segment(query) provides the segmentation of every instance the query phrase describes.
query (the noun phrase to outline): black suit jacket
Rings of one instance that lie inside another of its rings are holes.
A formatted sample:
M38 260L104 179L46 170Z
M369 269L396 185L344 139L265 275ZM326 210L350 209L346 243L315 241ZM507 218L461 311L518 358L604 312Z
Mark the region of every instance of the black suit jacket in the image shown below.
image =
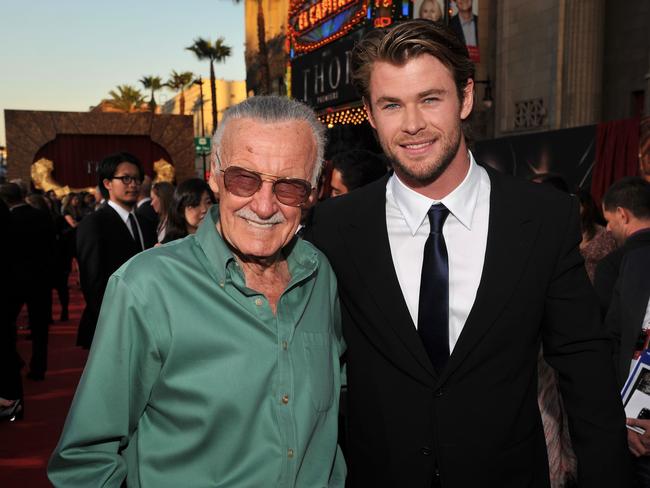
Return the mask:
M463 43L463 44L467 45L467 43L464 35L459 16L455 15L450 18L449 27L453 30L456 35ZM479 40L478 31L478 16L473 15L474 24L475 28L475 36L477 44Z
M612 366L610 341L599 320L598 308L577 247L580 241L577 201L554 190L489 171L491 183L489 228L484 268L474 305L448 363L439 377L434 371L408 311L393 265L385 219L385 178L316 208L308 237L328 256L338 278L347 355L349 425L348 466L350 487L431 487L439 477L444 488L489 487L547 487L549 480L544 436L537 401L537 356L542 342L547 362L557 369L578 457L581 486L602 487L625 486L628 461L624 416Z
M126 225L117 212L109 205L105 205L83 219L77 228L77 257L79 264L81 287L86 303L86 307L81 318L77 341L78 345L89 348L91 344L105 289L109 278L113 272L134 255L141 251L140 247L134 240ZM149 222L143 219L138 219L138 223L142 232L145 248L152 247L156 242L156 235Z
M628 237L623 245L606 256L597 264L594 277L594 287L598 296L601 309L601 313L603 317L607 314L611 301L614 288L619 276L619 271L625 255L632 250L645 247L650 246L650 228L636 233Z
M136 208L135 213L137 217L139 222L146 221L150 228L157 229L158 224L159 220L158 216L152 206L150 200L146 200L140 205Z
M621 264L619 274L612 297L611 305L607 315L606 324L615 341L620 347L615 356L619 384L622 389L629 373L630 365L650 297L650 242L649 245L636 248L626 253Z
M13 233L9 237L13 242L14 253L10 256L4 256L11 261L11 265L17 272L9 274L15 283L29 290L38 287L49 288L52 284L52 275L54 268L56 237L54 223L49 214L25 204L11 208L10 212L13 225Z

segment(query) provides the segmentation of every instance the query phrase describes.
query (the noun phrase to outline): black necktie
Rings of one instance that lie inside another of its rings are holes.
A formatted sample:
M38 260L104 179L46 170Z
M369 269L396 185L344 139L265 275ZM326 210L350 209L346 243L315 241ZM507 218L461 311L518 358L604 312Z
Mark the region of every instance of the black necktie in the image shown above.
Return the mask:
M140 237L137 224L136 225L136 220L133 214L129 212L128 219L129 225L131 229L132 232L132 236L137 245L139 246L141 250L145 250L140 239Z
M418 321L418 331L433 365L437 372L441 373L449 357L449 277L447 249L442 231L444 223L450 211L442 204L435 204L429 209L430 233L425 243L420 287Z

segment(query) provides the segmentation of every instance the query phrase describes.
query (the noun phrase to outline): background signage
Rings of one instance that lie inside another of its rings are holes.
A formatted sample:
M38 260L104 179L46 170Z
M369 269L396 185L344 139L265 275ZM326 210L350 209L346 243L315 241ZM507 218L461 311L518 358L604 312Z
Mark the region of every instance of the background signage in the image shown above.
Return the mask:
M355 43L363 36L363 29L357 31L314 52L293 59L291 65L291 79L292 97L304 102L317 110L326 107L335 106L360 100L351 82L350 55Z
M368 0L295 0L291 3L289 15L289 29L292 49L294 54L308 53L344 36L367 18L369 4Z

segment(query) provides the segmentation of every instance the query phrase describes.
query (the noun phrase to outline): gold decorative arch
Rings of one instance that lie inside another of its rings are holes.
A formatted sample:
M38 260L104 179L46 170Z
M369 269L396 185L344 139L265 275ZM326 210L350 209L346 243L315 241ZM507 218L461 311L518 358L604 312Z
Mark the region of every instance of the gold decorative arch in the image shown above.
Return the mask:
M35 188L46 192L53 190L59 199L72 192L93 192L95 187L77 188L72 189L67 185L62 185L55 181L52 175L54 167L53 161L45 158L42 158L31 165L31 178ZM164 181L172 183L175 176L175 171L172 164L163 159L154 162L154 171L155 175L154 182Z
M93 192L95 188L91 187L72 189L67 185L63 186L56 182L52 176L53 169L54 169L53 163L50 159L42 158L31 165L31 178L35 188L47 192L53 189L58 199L63 197L71 192L75 192L75 193L84 191L89 192Z
M130 135L147 136L166 151L169 156L169 162L173 162L175 180L183 180L196 175L195 162L196 157L193 141L193 117L188 115L137 113L67 112L11 110L4 110L7 154L7 179L19 178L28 181L31 175L32 165L39 150L47 143L56 139L58 134L77 135L126 136ZM43 174L36 177L50 184L53 189L66 187L50 178L46 179L47 172L44 167Z
M172 183L175 177L175 170L173 165L164 159L159 160L154 162L153 166L155 177L153 183L163 182L167 182Z

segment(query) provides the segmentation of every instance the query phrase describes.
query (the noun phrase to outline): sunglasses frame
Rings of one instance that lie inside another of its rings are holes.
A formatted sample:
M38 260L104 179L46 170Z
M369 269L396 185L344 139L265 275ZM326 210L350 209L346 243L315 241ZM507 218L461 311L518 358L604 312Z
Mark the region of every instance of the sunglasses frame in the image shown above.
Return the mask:
M295 207L303 207L308 201L315 188L308 180L298 178L282 177L249 169L236 165L231 165L223 169L221 163L220 159L217 153L220 166L219 170L224 176L224 184L229 192L241 197L250 197L260 190L264 181L272 182L272 190L278 201L284 205ZM238 195L230 190L230 189L226 183L226 171L232 168L238 169L253 174L259 178L259 184L256 190L252 194L247 196L243 195ZM309 189L304 199L304 201L296 205L289 204L282 201L276 192L276 186L278 182L302 182L306 183L305 188Z

